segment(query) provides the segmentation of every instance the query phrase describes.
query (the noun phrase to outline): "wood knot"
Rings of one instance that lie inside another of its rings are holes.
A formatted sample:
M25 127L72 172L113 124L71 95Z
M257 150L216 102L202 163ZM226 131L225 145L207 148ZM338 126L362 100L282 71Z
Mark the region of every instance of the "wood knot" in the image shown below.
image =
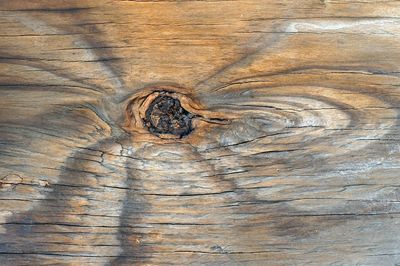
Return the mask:
M157 135L162 134L171 134L180 137L186 136L192 132L192 119L194 115L190 113L181 106L179 99L170 96L164 93L162 93L153 100L147 109L145 113L145 118L143 118L144 125L146 126L149 132Z
M170 141L176 141L189 142L192 144L203 139L205 135L213 126L224 125L229 124L232 118L224 113L210 110L195 97L194 92L184 88L165 85L153 87L145 88L131 96L128 100L125 110L125 121L122 129L135 136L135 142L146 141L156 141L160 140L164 143Z

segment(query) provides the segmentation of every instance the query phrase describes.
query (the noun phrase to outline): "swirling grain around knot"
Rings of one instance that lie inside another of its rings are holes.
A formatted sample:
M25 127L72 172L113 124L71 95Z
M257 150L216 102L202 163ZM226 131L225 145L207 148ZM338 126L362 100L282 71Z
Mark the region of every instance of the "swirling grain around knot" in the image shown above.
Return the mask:
M365 78L366 74L360 71L355 73L337 70L333 73L329 71L311 69L307 71L293 71L289 77L285 75L261 76L238 80L218 90L220 95L224 95L222 103L221 97L213 97L210 103L216 110L240 114L241 119L237 120L235 127L221 135L221 149L228 145L235 147L240 142L251 145L256 141L260 144L266 141L274 146L284 145L289 149L299 150L300 154L296 153L296 156L311 154L316 158L325 158L341 156L351 152L357 153L383 139L396 129L398 112L397 102L400 95L382 91L378 92L376 88L366 83ZM256 154L250 149L246 149L246 155L250 156ZM276 134L276 137L268 137L268 134ZM390 77L396 81L398 77Z

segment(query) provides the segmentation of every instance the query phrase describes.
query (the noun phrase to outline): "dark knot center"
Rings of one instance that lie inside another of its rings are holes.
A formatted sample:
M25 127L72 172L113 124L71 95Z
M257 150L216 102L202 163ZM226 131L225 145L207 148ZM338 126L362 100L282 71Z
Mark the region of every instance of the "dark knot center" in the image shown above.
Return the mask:
M183 108L179 100L170 96L166 95L159 95L152 101L145 113L145 117L143 121L145 125L151 133L156 134L172 134L179 137L182 137L187 135L193 130L192 125L192 121L193 115Z

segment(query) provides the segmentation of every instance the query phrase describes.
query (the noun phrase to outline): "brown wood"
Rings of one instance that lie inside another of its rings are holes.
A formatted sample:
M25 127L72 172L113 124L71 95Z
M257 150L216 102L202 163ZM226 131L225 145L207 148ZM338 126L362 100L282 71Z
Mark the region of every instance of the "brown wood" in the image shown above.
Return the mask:
M0 6L0 265L347 265L400 265L400 1L373 1L326 0L270 1L251 0L223 1L161 1L45 0L39 1L3 0ZM188 112L193 131L182 137L185 125L149 132L150 122L157 124L158 116L146 120L146 111L158 95L167 95L178 100L182 108Z

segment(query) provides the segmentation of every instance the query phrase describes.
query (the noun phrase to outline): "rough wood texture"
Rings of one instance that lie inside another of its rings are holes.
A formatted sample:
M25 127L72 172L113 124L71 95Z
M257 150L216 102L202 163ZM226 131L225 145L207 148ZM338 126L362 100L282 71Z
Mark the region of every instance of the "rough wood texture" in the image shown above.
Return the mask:
M293 1L258 0L216 1L122 1L0 0L0 265L7 265L271 265L400 265L400 1L301 0ZM193 132L182 138L170 135L155 136L143 126L143 115L156 94L167 89L193 116Z

